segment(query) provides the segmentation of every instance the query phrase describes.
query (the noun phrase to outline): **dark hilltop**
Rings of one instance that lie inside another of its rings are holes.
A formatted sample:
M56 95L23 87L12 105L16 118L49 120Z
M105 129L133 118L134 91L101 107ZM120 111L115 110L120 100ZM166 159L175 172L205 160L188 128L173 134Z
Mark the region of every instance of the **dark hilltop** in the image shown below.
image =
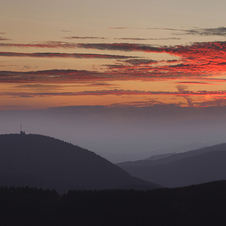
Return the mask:
M41 135L26 134L22 132L19 134L0 135L0 186L26 186L47 189L54 189L61 193L74 189L123 189L149 189L161 187L157 185L131 176L126 172L110 162L92 152L82 148L57 139Z

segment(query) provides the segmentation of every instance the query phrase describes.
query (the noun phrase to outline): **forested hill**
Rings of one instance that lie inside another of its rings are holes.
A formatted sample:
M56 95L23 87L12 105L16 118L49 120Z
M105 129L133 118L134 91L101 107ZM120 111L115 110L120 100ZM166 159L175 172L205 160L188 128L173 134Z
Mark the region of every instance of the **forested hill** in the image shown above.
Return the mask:
M226 225L226 181L219 181L206 184L180 188L170 189L158 189L145 191L125 190L81 191L72 191L60 196L55 191L26 188L0 188L0 225L21 226L19 225L46 226L54 226L71 225L88 226L92 225L105 226L123 226L128 225L132 226L143 225L153 225L164 226L168 225L179 226L214 226L212 225L222 226Z
M147 189L160 187L154 184L140 180L131 176L126 172L108 161L92 152L77 146L49 137L41 135L11 134L7 135L0 135L0 186L26 186L46 188L51 189L55 189L60 192L65 192L70 189L106 189L129 188L138 188Z

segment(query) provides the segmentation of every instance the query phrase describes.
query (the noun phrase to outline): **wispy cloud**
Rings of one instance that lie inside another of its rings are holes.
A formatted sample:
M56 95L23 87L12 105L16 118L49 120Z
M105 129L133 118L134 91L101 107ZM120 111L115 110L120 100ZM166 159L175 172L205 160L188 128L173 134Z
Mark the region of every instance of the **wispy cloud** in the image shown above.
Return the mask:
M179 90L178 91L180 94L187 93L186 90L188 87L184 85L178 85L175 87ZM193 102L192 98L188 97L190 96L184 95L186 96L183 96L186 100L188 104L189 107L193 107L194 105L193 106Z
M98 39L102 40L106 40L108 38L102 37L87 37L75 36L71 36L69 37L63 37L66 39L85 39L83 40L90 39L97 39L98 41Z
M41 57L46 58L44 57L51 58L98 58L117 59L121 59L136 58L131 56L116 55L100 54L91 54L73 53L53 53L49 52L41 53L27 53L9 52L0 52L0 56L9 57Z
M149 65L158 63L160 61L145 59L131 59L123 61L132 65Z
M0 41L6 41L11 40L6 38L5 38L1 36L0 37Z
M107 29L116 29L117 31L117 29L121 30L122 29L127 29L131 27L110 27Z
M104 87L109 86L119 86L116 84L112 84L105 82L91 82L93 83L89 83L84 86L90 86L94 87L99 86L106 86Z
M139 44L121 43L80 43L76 44L78 48L93 49L104 50L108 50L129 51L133 51L150 52L164 52L160 48L149 45Z
M167 106L171 106L171 105L167 104L153 98L148 98L147 100L143 101L133 101L129 102L117 103L109 105L109 107L117 108L120 107L118 108L123 108L128 109L128 107L132 107L132 108L136 107L136 108L138 107L140 109L144 107L146 111L148 106L150 109L151 105L153 108L153 106L157 108L160 107ZM177 106L180 106L181 104L182 103L178 103ZM173 105L172 106L176 106L177 105Z
M56 85L42 84L22 84L14 86L14 88L19 89L37 90L44 90L48 91L55 90L59 90L64 86L60 85Z
M170 38L115 38L115 40L119 40L130 41L152 41L159 40L157 41L165 40L163 41L168 40L181 40L181 38L172 37Z
M168 53L173 55L184 56L192 54L200 55L205 52L205 53L209 53L213 51L224 51L226 47L226 42L202 42L200 43L196 43L189 45L164 46L156 47L158 46L141 44L119 43L88 43L81 43L75 44L77 47L82 48L92 49L105 50L109 50L128 51L139 51L143 52L164 53Z
M201 81L203 82L199 81L182 81L180 82L175 82L178 84L190 84L205 85L217 85L209 82L205 82Z
M166 28L156 27L122 27L118 26L120 27L110 27L107 29L117 29L115 30L120 29L130 29L145 30L160 30L175 31L182 30L183 32L183 29Z
M209 36L226 36L226 27L219 27L217 28L199 28L183 30L178 30L181 31L183 32L181 33L176 33L179 34L192 35Z
M225 27L221 26L223 27L211 28L202 28L184 29L170 28L152 27L115 27L111 27L107 29L131 29L148 30L159 30L172 31L174 35L192 35L209 36L226 36L226 27Z
M219 97L211 100L205 101L199 102L201 103L196 103L196 106L199 107L203 107L210 106L208 107L215 106L226 106L226 97Z
M0 43L0 47L15 47L35 48L78 48L77 45L78 44L68 42L52 41L47 41L49 42L35 43L30 43L25 44L19 43Z
M0 36L0 41L8 41L11 40L2 36L1 35L5 35L7 33L5 32L0 32Z
M98 90L92 91L72 92L21 92L1 92L0 95L3 96L26 97L47 96L80 96L93 95L97 96L108 95L157 95L162 95L181 96L186 98L186 100L190 96L203 96L210 95L213 97L218 97L221 99L225 99L226 97L226 91L196 91L198 92L190 91L185 91L186 87L178 87L178 92L173 92L153 91L149 91L129 90L118 89L110 90Z
M70 30L61 30L61 32L67 32L65 33L72 32L71 30Z
M53 83L65 83L85 81L100 81L104 80L105 81L110 77L106 74L93 71L79 70L45 70L43 71L31 71L27 72L5 71L0 71L0 83Z
M138 71L140 69L144 71L149 68L150 70L152 66L150 65L156 64L163 61L150 60L146 59L129 59L127 60L121 61L117 61L122 63L115 64L103 65L108 67L108 69L117 69L117 70L121 69L121 73L122 71L125 75L125 73L130 71L132 73L136 70ZM118 73L120 72L119 70Z

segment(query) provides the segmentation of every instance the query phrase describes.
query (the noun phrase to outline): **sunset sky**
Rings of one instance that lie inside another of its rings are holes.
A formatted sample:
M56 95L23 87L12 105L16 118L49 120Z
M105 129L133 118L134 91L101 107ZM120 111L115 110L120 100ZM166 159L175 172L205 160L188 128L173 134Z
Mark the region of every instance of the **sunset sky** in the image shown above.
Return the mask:
M199 108L215 108L214 112L222 111L226 105L226 13L225 15L226 1L222 0L125 0L75 0L9 0L0 2L0 109L1 113L11 112L24 111L46 110L54 108L65 107L69 112L68 107L97 107L116 109L126 108L130 109L163 107L165 112L169 108L193 110ZM137 120L140 115L134 113ZM7 129L2 127L2 134ZM22 121L20 117L15 123ZM50 135L55 134L45 132Z

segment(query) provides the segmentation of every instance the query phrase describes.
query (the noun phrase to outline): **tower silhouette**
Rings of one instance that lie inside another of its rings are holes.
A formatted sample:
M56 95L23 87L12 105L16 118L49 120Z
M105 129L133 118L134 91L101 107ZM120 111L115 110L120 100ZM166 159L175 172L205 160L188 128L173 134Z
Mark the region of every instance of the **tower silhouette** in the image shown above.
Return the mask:
M25 135L26 134L25 131L22 131L22 124L20 124L20 133L21 135Z

